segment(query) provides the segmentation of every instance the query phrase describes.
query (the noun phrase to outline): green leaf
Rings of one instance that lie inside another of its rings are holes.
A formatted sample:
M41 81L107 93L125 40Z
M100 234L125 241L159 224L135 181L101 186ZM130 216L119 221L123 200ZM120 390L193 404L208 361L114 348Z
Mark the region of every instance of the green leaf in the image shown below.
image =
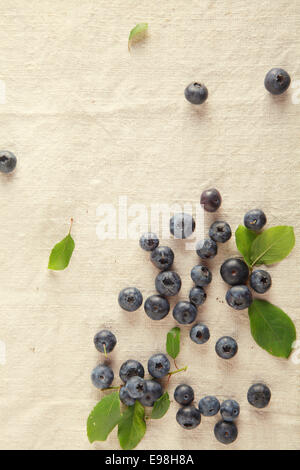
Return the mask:
M170 401L168 392L165 392L155 403L152 411L151 418L155 419L159 419L163 417L166 413L168 410L170 405Z
M109 434L118 423L120 419L121 415L120 410L120 405L119 392L114 392L102 398L102 399L95 407L90 414L87 421L87 435L90 442L92 443L95 441L105 441Z
M147 31L148 27L148 23L138 23L130 32L128 42L128 48L129 50L133 39L141 38L143 34Z
M176 327L174 327L168 332L167 336L166 349L168 354L174 359L177 357L180 351L180 328Z
M251 266L264 264L267 265L275 263L280 261L286 257L290 253L294 246L295 242L295 237L293 227L289 226L277 226L268 229L261 233L252 243L250 256Z
M250 253L252 244L255 239L258 235L259 234L249 229L242 225L241 226L240 224L235 233L236 244L237 248L242 255L243 255L245 262L249 265L251 264L250 259Z
M73 239L70 234L73 221L71 218L71 225L70 230L67 236L63 240L56 244L52 250L49 258L48 269L55 270L64 270L69 264L73 251L75 247L75 243Z
M281 309L264 300L255 299L248 310L252 335L257 344L274 356L288 358L292 349L292 344L296 338L296 331L293 323L289 316L284 313Z
M144 407L137 400L133 406L129 406L123 414L119 422L118 429L118 437L121 447L125 450L130 450L136 447L146 432L145 413Z

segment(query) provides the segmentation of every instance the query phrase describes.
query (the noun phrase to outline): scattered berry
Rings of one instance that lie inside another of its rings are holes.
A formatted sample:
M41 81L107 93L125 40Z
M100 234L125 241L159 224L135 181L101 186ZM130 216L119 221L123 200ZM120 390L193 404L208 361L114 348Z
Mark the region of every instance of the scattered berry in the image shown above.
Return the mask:
M163 394L163 390L161 384L153 380L147 380L146 383L147 390L144 396L139 400L142 405L145 406L151 407L154 405L155 401L159 399L162 395Z
M125 383L132 377L134 376L138 376L142 378L144 377L144 369L143 365L139 362L135 360L129 359L122 364L120 368L119 375L122 381Z
M116 338L114 334L108 330L102 330L96 334L94 338L94 343L96 348L99 352L106 353L110 353L114 348L117 342Z
M144 304L144 309L149 318L153 320L160 320L167 316L169 312L170 308L170 304L166 298L160 295L155 294L147 298Z
M199 402L198 406L201 414L205 416L213 416L217 414L220 408L220 403L218 399L214 396L204 396Z
M161 271L157 276L155 280L155 286L157 291L161 294L167 296L173 296L177 294L180 290L181 288L181 279L179 275L175 272L173 271Z
M214 432L216 439L220 442L224 444L229 444L235 441L237 437L238 433L237 427L236 426L234 422L230 422L220 421L215 425L214 430Z
M185 406L181 408L177 411L176 418L177 421L183 428L188 429L193 429L199 425L201 421L201 415L199 410L193 406L188 405L190 406Z
M198 344L202 344L206 343L209 339L210 337L210 333L208 327L202 323L197 323L191 328L190 333L190 337L194 342Z
M5 173L11 173L15 168L17 163L17 159L15 155L11 152L9 151L1 150L0 153L0 172Z
M141 399L145 394L147 390L147 386L146 381L142 378L138 376L134 376L130 378L129 378L126 383L125 388L130 397L136 399Z
M238 346L236 341L231 337L227 336L222 336L217 342L215 346L215 349L218 356L224 359L230 359L235 356L238 350Z
M125 386L122 386L120 389L119 393L119 397L122 403L127 406L131 406L135 404L136 399L132 398L127 391Z
M190 302L197 306L198 306L202 305L205 301L207 297L207 295L203 288L198 286L191 288L191 289L189 293L189 298Z
M266 215L265 214L262 210L258 209L254 209L247 212L244 217L244 224L247 228L252 230L255 231L259 231L263 228L267 221Z
M215 241L210 238L209 238L198 241L196 245L196 251L198 256L202 259L210 259L216 256L217 252L217 245Z
M173 236L178 239L183 239L187 238L194 232L195 228L195 221L193 217L189 214L181 213L176 213L175 215L171 217L170 222L170 231Z
M150 258L153 264L159 269L163 271L165 270L169 270L171 267L173 263L174 259L174 253L172 249L166 246L160 246L156 248L151 252L151 256Z
M266 75L264 83L265 87L271 94L275 95L279 95L283 93L289 88L291 81L291 79L288 73L284 70L280 68L272 68Z
M155 378L161 378L168 374L170 370L170 364L169 360L165 354L160 353L156 354L155 354L149 358L148 363L148 371L151 376Z
M200 200L200 204L203 205L204 209L205 210L209 212L214 212L218 210L221 205L222 201L222 198L218 190L214 188L210 188L212 189L204 190L202 194Z
M271 392L268 386L262 383L258 383L253 385L249 388L247 395L248 402L252 405L257 408L262 408L266 407L269 403L271 398Z
M186 99L191 103L195 105L199 105L205 102L208 96L208 91L205 85L197 82L191 82L185 89L184 94Z
M130 287L123 289L119 294L118 300L120 307L127 311L135 311L142 305L143 299L141 292L136 288L134 287Z
M240 285L246 283L248 279L249 275L249 269L247 265L243 260L236 258L230 258L225 261L221 266L220 271L221 276L225 282L232 286L236 285Z
M210 283L212 279L212 275L211 272L206 266L202 265L197 265L192 268L191 273L191 277L193 281L197 287L202 287L206 286Z
M240 407L238 403L234 400L232 399L228 399L230 400L226 400L221 404L220 411L221 415L224 421L226 421L230 422L236 419L239 415L240 411Z
M226 295L226 300L228 304L228 305L237 310L242 310L248 308L251 304L253 299L252 296L251 292L247 286L243 285L232 286L227 292Z
M156 234L151 232L146 233L142 234L139 241L140 247L146 251L153 251L159 244L159 240Z
M110 367L103 364L98 364L93 370L91 374L91 379L94 386L99 389L104 389L109 387L113 381L114 377L114 373L112 369Z
M250 277L250 286L258 293L262 294L266 292L271 286L272 283L270 274L266 271L259 269L254 271L253 271Z
M197 308L191 303L187 301L179 301L175 306L173 310L173 317L176 319L178 323L183 324L189 324L196 320L197 312Z
M194 391L192 387L188 385L184 384L179 384L176 388L174 392L174 397L175 401L181 405L185 405L184 406L188 405L193 402L194 398Z
M210 238L214 240L215 242L224 243L228 241L231 237L232 233L230 225L226 222L222 221L216 221L210 226L209 233Z

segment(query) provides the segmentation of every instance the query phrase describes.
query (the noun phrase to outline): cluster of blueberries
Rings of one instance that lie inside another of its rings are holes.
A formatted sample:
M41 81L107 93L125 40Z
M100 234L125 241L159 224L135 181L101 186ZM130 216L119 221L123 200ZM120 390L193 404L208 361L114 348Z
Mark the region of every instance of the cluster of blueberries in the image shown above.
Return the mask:
M275 95L279 95L285 92L289 88L291 81L289 74L283 69L279 68L273 68L266 74L264 82L265 87L271 94ZM206 86L202 83L192 82L186 88L184 93L187 100L191 103L195 105L199 105L205 102L208 97L208 91Z

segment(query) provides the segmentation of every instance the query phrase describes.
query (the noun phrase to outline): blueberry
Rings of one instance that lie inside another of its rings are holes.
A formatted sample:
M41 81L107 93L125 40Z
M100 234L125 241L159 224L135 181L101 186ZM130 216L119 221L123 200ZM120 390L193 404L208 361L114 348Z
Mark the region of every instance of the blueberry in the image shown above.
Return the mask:
M91 379L93 384L96 388L101 389L108 388L111 384L113 382L114 376L113 370L110 367L103 364L98 364L93 370L91 374Z
M238 346L236 341L233 338L228 336L225 336L220 338L217 342L215 346L215 350L218 356L224 359L230 359L235 356L238 350Z
M183 239L187 238L194 232L195 228L195 221L191 215L190 214L180 213L176 213L170 220L170 231L173 236L178 239Z
M289 87L291 82L291 79L288 73L284 70L280 68L272 68L266 75L264 82L265 87L271 94L275 95L279 95L286 91Z
M222 198L218 190L214 188L210 188L212 189L204 190L202 194L200 200L200 204L205 208L203 209L209 212L214 212L218 210L221 205L222 201Z
M258 209L254 209L247 212L244 217L244 224L247 228L252 230L255 231L259 231L263 228L267 221L266 215L265 214L262 210Z
M146 380L138 376L134 376L130 378L129 378L126 383L125 388L127 392L131 398L138 399L142 398L145 394L147 390L147 385Z
M232 286L227 292L226 295L226 300L228 304L229 305L233 308L237 310L242 310L248 308L251 304L253 299L252 296L251 292L247 286L243 285Z
M161 378L168 374L170 370L170 364L169 360L165 354L158 353L151 356L148 361L148 371L151 376L155 378Z
M189 293L189 298L190 302L197 306L198 306L202 305L205 301L207 297L207 295L203 288L198 286L191 288L191 289Z
M216 424L214 428L214 432L216 439L220 442L224 444L229 444L235 441L237 437L238 433L237 427L236 426L234 422L226 422L221 420L217 423Z
M120 372L119 370L119 375L122 381L125 383L129 380L128 379L134 376L138 376L142 378L144 377L144 368L141 363L135 360L129 359L121 365Z
M164 270L169 270L171 267L173 263L174 259L174 253L172 249L166 246L160 246L156 248L151 252L151 256L150 258L153 264L159 269L163 271Z
M167 296L173 296L177 294L180 290L181 288L181 279L179 275L175 272L173 271L161 271L157 276L155 280L155 286L157 291L161 294Z
M134 311L138 309L141 305L143 301L143 298L141 293L137 288L133 287L129 287L124 289L119 293L118 300L120 307L127 311Z
M201 415L199 410L193 406L186 406L181 408L177 411L176 418L177 421L183 428L188 429L193 429L199 425L201 421Z
M186 99L191 103L195 105L199 105L205 102L208 96L208 91L205 85L201 83L195 82L191 82L185 89L184 94Z
M220 410L221 415L224 421L226 421L230 422L236 419L239 415L240 411L240 407L238 403L234 400L233 399L229 399L224 401L221 405Z
M132 398L128 393L125 386L122 386L120 389L119 393L119 397L122 403L127 406L133 406L135 403L136 399Z
M269 388L265 384L261 383L259 383L252 385L249 389L247 395L248 402L252 405L257 408L263 408L267 406L268 405L271 398L271 392Z
M202 259L210 259L216 256L217 252L217 245L215 241L210 238L206 239L204 239L197 242L196 247L196 251L198 256Z
M216 242L223 243L227 242L231 237L232 233L230 225L226 222L222 221L215 221L210 227L209 231L209 235L211 239L212 239Z
M5 150L1 150L0 153L0 172L5 173L10 173L15 169L17 162L16 156L11 152Z
M249 269L247 265L243 260L236 258L229 258L221 265L220 272L221 276L225 282L232 286L237 285L243 284L247 282L249 275Z
M151 232L147 233L142 234L139 241L140 247L146 251L153 251L159 244L159 240L156 234Z
M184 384L179 384L176 388L174 392L174 397L175 401L181 405L185 405L184 406L188 405L193 402L194 398L194 391L192 387L188 385Z
M198 406L201 414L205 416L213 416L217 414L220 408L220 403L218 399L214 396L206 396L201 399L200 400Z
M270 274L266 271L259 269L254 271L253 271L250 277L250 286L258 293L264 293L270 288L272 283Z
M178 323L183 324L189 324L196 320L197 313L197 309L194 304L191 303L187 301L179 301L175 306L173 310L173 316L177 321Z
M191 273L191 277L197 287L202 287L206 286L211 283L212 277L211 271L206 267L207 266L202 265L197 265L192 268Z
M147 380L146 383L147 390L144 396L139 400L142 405L145 406L152 407L157 400L162 396L163 392L163 390L161 384L153 380Z
M202 323L197 323L191 328L190 333L190 337L194 342L198 344L202 344L206 343L209 339L210 337L210 333L208 327Z
M145 311L149 318L153 320L160 320L167 316L169 312L170 308L170 304L166 298L160 295L155 294L147 298L145 302L144 307Z
M94 343L97 350L103 353L110 353L114 348L117 342L116 338L114 334L108 330L102 330L96 334L94 338Z

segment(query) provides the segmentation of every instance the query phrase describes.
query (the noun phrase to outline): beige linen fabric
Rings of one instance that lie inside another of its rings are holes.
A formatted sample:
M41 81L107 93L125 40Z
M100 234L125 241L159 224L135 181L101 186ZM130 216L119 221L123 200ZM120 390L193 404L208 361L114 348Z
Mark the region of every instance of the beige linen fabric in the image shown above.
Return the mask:
M17 171L11 176L0 175L1 211L0 287L1 293L0 339L6 346L6 363L0 365L1 449L119 449L115 430L105 443L90 445L86 437L86 417L101 395L90 384L90 371L101 358L93 346L93 336L101 327L109 327L117 334L118 344L112 356L116 376L123 360L134 356L145 364L151 353L165 350L165 334L175 324L171 314L161 322L152 322L141 310L128 315L117 306L117 295L122 286L137 285L146 297L154 292L155 269L135 240L99 240L95 232L99 219L95 211L100 204L111 203L117 207L119 196L128 196L128 203L198 203L202 189L215 185L222 193L223 204L219 214L206 216L207 227L216 217L226 219L235 230L247 209L259 206L266 211L269 225L294 224L298 242L300 238L299 203L299 142L300 128L297 83L300 78L299 49L300 4L297 0L257 1L190 1L42 0L7 0L0 3L0 77L6 88L6 101L1 104L0 148L14 151L18 157ZM299 364L270 356L256 345L250 334L247 313L233 311L224 302L226 287L217 273L223 258L237 254L233 239L220 249L217 258L211 263L214 279L208 291L208 299L197 316L211 329L211 340L202 347L190 342L188 327L182 327L182 349L177 363L189 366L187 373L172 377L169 389L171 395L177 383L185 381L194 387L197 399L206 394L215 394L221 399L232 397L240 401L239 436L230 449L299 449L300 427ZM224 449L213 436L214 418L206 418L195 431L185 432L175 423L176 403L172 404L167 416L160 421L150 423L139 449ZM267 298L288 312L300 332L299 291L299 242L292 254L280 264L270 267L274 284ZM47 265L50 249L67 234L70 217L74 217L73 236L77 244L69 268L63 272L48 272ZM294 84L284 96L274 98L262 87L265 74L272 66L282 66L290 72ZM175 267L183 278L181 298L185 298L191 285L189 271L198 260L195 252L186 252L181 241L167 241L176 251ZM258 411L247 405L246 394L249 386L256 381L265 381L272 389L272 402L266 410ZM193 80L202 80L209 88L209 100L201 108L192 107L183 97L184 87ZM224 333L234 336L239 342L239 353L232 361L222 361L215 355L214 344ZM149 36L127 53L127 39L130 29L140 21L149 21Z

